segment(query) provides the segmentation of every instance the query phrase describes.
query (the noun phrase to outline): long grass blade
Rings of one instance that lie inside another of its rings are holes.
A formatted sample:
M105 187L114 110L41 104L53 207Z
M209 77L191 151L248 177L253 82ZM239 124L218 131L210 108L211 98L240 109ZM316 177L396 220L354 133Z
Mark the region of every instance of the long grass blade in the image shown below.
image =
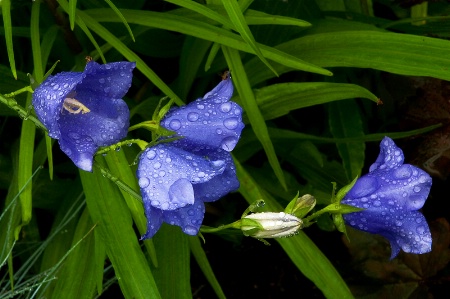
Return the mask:
M15 63L12 34L11 10L11 1L9 0L3 0L1 3L2 12L4 29L5 33L5 38L8 57L12 73L15 79L17 79L17 73Z

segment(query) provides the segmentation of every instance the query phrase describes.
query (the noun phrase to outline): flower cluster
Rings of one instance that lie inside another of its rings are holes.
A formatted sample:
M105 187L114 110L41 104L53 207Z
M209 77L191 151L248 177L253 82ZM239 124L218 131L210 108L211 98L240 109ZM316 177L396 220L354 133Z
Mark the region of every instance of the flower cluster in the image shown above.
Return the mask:
M239 182L236 176L234 164L230 153L237 143L244 125L242 121L242 110L240 106L230 100L233 92L233 86L231 78L227 77L203 97L185 106L171 109L161 121L161 126L175 132L174 136L181 138L171 142L163 142L144 151L140 157L137 174L139 184L143 198L147 220L147 232L141 239L151 238L159 229L163 222L181 227L182 231L189 235L197 235L203 220L205 209L204 202L212 202L239 188Z
M366 209L362 211L343 215L345 222L354 228L383 236L389 240L392 250L391 259L395 257L402 248L404 252L419 254L431 251L431 245L432 241L430 231L424 216L418 211L424 204L428 196L432 182L431 177L424 171L414 166L407 164L403 164L404 158L402 150L396 146L392 139L385 137L380 144L380 153L375 163L370 166L369 173L359 178L353 187L346 195L341 203Z
M80 168L86 171L92 171L93 157L98 148L102 146L108 146L116 143L126 136L129 125L129 110L122 98L127 92L131 85L132 71L135 67L135 63L127 62L118 62L101 65L95 62L89 61L83 72L62 72L45 80L34 92L32 102L38 118L47 128L49 136L59 140L61 150Z

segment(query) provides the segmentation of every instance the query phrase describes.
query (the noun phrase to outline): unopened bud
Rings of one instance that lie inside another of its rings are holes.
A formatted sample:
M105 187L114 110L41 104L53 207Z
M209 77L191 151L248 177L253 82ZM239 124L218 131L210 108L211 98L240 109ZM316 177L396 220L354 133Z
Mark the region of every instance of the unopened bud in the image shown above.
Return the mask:
M245 235L257 238L268 238L287 237L296 234L298 230L302 228L303 224L303 221L295 216L281 212L277 213L273 212L265 212L261 213L254 213L246 216L241 219L241 229Z

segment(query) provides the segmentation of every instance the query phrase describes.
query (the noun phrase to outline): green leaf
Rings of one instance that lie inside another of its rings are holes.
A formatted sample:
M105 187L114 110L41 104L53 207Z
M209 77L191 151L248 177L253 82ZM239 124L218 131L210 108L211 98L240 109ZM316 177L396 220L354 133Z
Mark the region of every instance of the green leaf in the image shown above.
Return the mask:
M53 298L64 298L69 299L73 298L88 299L92 298L94 294L96 283L95 276L96 272L95 269L99 267L103 268L104 259L101 261L96 261L94 252L95 246L95 241L94 232L90 231L94 225L86 208L78 222L73 239L72 245L75 245L85 234L89 232L87 236L71 253L67 258L62 268L57 275L61 278L56 281L56 285L53 294ZM100 266L95 263L100 262Z
M228 47L223 46L222 50L232 73L235 79L233 82L238 92L242 99L246 99L242 103L244 109L249 118L253 130L258 139L262 144L271 166L284 189L287 188L282 169L278 160L263 117L256 102L253 92L249 84L248 79L242 64L238 51L235 50Z
M348 100L346 101L333 102L328 104L328 119L331 133L336 138L364 137L363 125L359 109L354 100ZM364 165L365 155L365 143L361 141L357 142L345 143L338 143L336 144L338 151L343 163L343 166L349 181L356 177L361 175L361 171Z
M248 25L287 25L291 26L308 27L312 25L309 22L295 18L278 15L273 15L254 10L249 9L245 11L245 20Z
M208 18L220 24L225 27L234 29L234 27L233 23L222 15L213 10L206 6L196 2L189 0L166 0L166 2L169 2L185 8L191 11L195 12Z
M68 12L70 24L70 27L72 31L74 30L75 26L76 12L77 0L69 0L69 7Z
M244 18L244 16L239 5L237 1L222 0L222 3L231 21L234 25L236 31L240 33L241 36L247 44L251 47L254 52L265 65L277 75L277 73L273 67L269 63L265 58L261 52L259 47L258 47L254 38Z
M99 224L96 229L99 233L100 239L105 245L107 254L114 268L120 286L125 298L161 298L146 259L141 249L136 235L133 228L130 212L120 192L114 184L102 176L100 172L95 169L94 174L79 170L84 190L89 211L93 222ZM101 156L96 159L101 160Z
M133 190L138 194L140 193L134 171L132 171L126 158L123 150L117 151L110 151L105 158L111 173L116 176L117 180L115 181L121 181ZM145 234L147 230L147 220L144 213L143 203L141 197L139 200L122 189L120 190L130 211L134 221L141 235ZM158 264L152 239L148 239L143 242L152 259L154 264Z
M428 76L445 80L450 80L450 41L441 39L397 33L370 31L343 31L337 32L315 34L291 40L276 47L279 50L297 57L312 64L323 67L347 67L370 68L402 75L417 76ZM273 77L272 73L267 71L264 65L255 58L246 65L246 69L250 70L249 76L253 85ZM294 70L294 67L284 66L277 64L275 68L279 74Z
M0 2L2 3L1 4L3 19L3 23L5 34L5 38L8 57L12 73L15 79L17 79L17 73L15 63L12 35L11 11L11 4L10 0L4 0Z
M379 99L368 90L360 86L352 84L338 83L312 82L314 83L285 83L275 84L255 90L255 98L259 108L265 120L273 119L287 114L293 110L312 106L339 100L354 98L366 98L377 103ZM242 101L240 95L233 99L239 103Z
M232 33L227 30L188 18L168 13L161 13L148 11L122 10L124 17L131 23L178 32L184 34L219 43L226 46L249 53L254 53L253 49L238 35ZM272 47L263 45L256 43L264 57L279 63L297 69L327 75L332 75L332 73L326 70L282 52ZM110 10L104 9L92 9L84 12L97 22L118 22L117 17ZM92 29L101 35L102 31Z
M124 25L129 33L132 40L135 42L135 38L131 29L127 21L122 14L118 8L109 0L105 0L105 1L118 16L122 21Z
M161 228L155 236L154 238L155 246L159 262L159 266L153 270L154 276L162 297L163 298L192 298L190 282L190 254L188 240L188 236L183 233L179 227L166 224L163 224Z
M319 288L327 298L353 298L352 294L339 274L329 261L308 237L306 234L301 231L297 235L287 238L281 238L276 240L288 255L297 268ZM239 162L235 160L237 174L241 184L239 191L250 204L256 200L263 198L266 204L265 207L268 211L283 211L282 207L276 202L276 200L263 190L260 187L246 171Z

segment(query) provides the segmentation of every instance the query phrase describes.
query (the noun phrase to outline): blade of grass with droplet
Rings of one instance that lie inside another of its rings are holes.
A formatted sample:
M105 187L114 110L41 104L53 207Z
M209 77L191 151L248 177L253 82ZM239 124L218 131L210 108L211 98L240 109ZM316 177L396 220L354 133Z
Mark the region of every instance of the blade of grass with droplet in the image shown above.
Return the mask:
M222 50L228 65L230 67L231 73L234 79L233 82L241 98L243 107L248 117L253 130L258 139L261 143L268 158L270 164L282 186L287 189L284 175L274 149L272 142L268 133L265 121L257 104L246 74L238 51L224 46L223 45Z
M241 36L248 45L252 48L254 52L259 58L274 74L278 76L276 71L269 63L263 55L260 50L246 22L243 14L239 5L237 1L222 0L222 3L227 13L237 32L239 32Z
M122 10L122 13L127 19L131 23L173 31L189 35L219 43L226 46L249 53L255 54L252 48L238 35L212 25L184 17L169 13L161 13L148 11ZM269 59L291 68L331 76L331 72L278 50L273 47L257 44L263 56ZM119 22L117 16L107 9L92 9L84 12L92 18L96 22ZM103 30L96 33L103 33Z
M212 269L205 252L202 247L200 240L198 236L192 236L188 237L190 248L193 255L197 263L216 294L219 299L225 299L226 297Z
M122 21L124 25L129 33L132 40L135 42L135 38L131 29L127 21L122 14L118 8L109 0L105 0L105 1L118 16Z
M157 234L153 237L159 263L158 267L153 269L153 274L162 298L168 298L187 299L192 298L190 280L190 254L188 240L187 241L188 236L184 234L178 226L172 226L164 223Z
M288 255L297 268L319 288L327 298L353 298L352 294L343 280L340 275L323 253L316 246L302 230L297 235L287 238L277 238L276 240ZM237 175L241 185L238 191L242 194L249 204L253 203L257 200L264 199L265 203L265 211L275 212L284 210L271 195L263 190L247 172L239 162L235 160Z
M138 236L134 233L132 218L129 210L120 192L114 184L100 174L95 167L94 172L90 173L80 170L80 174L88 208L93 222L101 224L95 229L99 231L101 241L105 244L107 254L112 264L122 292L126 298L161 298L156 285L148 263L142 251L138 242ZM102 161L102 157L97 157L95 163Z
M5 39L8 57L12 73L15 79L17 79L17 73L15 63L12 34L11 10L11 4L10 0L3 0L1 3L2 13L3 19L3 23L5 34Z

